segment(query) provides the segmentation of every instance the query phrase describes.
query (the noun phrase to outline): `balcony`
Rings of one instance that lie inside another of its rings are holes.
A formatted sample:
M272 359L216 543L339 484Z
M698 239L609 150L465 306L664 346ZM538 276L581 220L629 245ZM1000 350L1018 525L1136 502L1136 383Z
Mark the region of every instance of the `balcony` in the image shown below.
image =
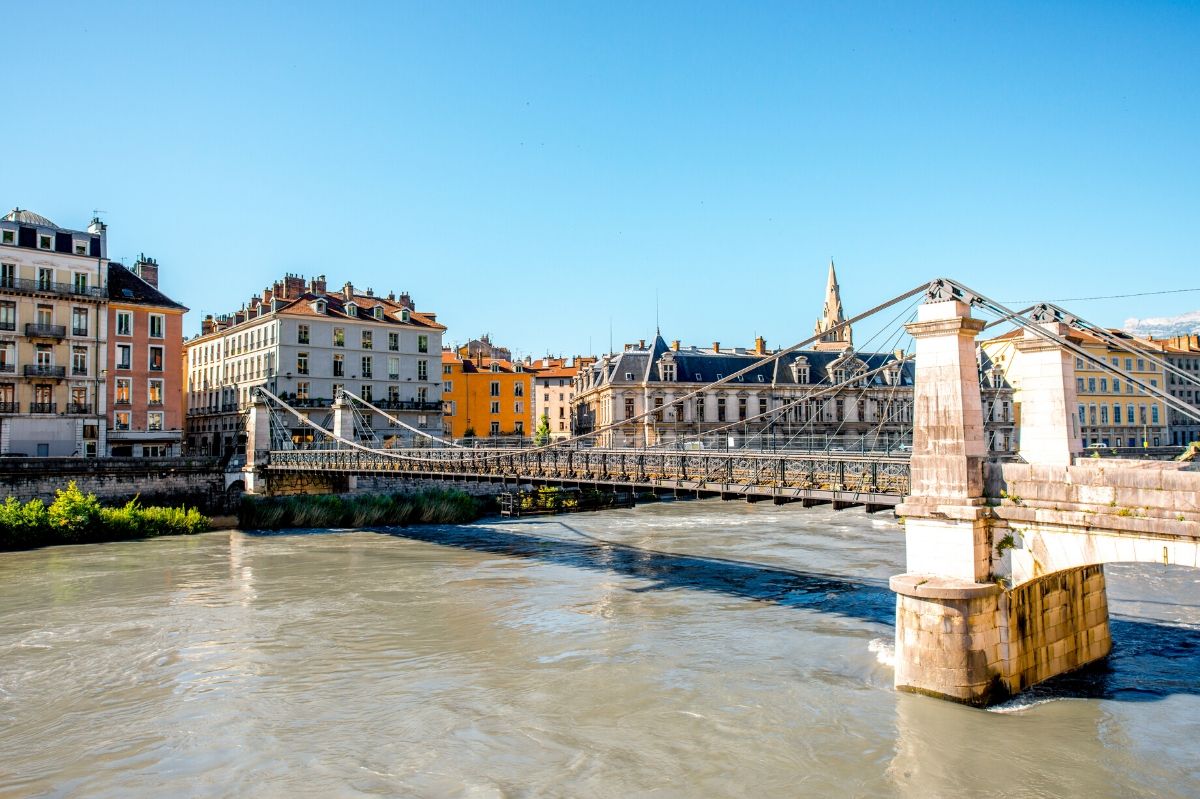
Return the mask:
M88 403L77 403L73 402L68 405L68 409L66 412L69 414L79 414L90 415L94 413L92 404Z
M66 368L63 366L55 366L35 364L26 364L23 368L23 375L26 377L47 377L57 379L63 379L65 376Z
M72 328L72 335L79 337L85 337L89 335L87 328L83 328L74 326Z
M18 404L15 402L0 402L0 414L18 413Z
M0 331L16 331L16 325L15 321L0 321Z
M11 363L0 363L0 374L6 373L9 374L15 374L16 370L16 365Z
M71 372L72 376L87 376L88 371L86 366L72 366Z
M56 403L42 403L34 402L29 405L31 414L47 414L56 413L57 409Z
M25 335L28 337L61 339L65 337L66 333L66 326L32 323L25 324Z
M59 283L34 279L13 278L0 281L0 289L25 292L48 293L79 298L102 299L107 295L105 289L98 287L77 287L71 284Z

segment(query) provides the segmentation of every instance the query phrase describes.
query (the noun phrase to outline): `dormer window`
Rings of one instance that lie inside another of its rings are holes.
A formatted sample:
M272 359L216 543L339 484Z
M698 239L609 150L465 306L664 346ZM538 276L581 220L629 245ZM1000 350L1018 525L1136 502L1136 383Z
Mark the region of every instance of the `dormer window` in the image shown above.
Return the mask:
M73 244L74 248L74 253L77 255L87 255L87 243L77 240L75 240Z
M701 373L695 373L695 381L698 382L703 382L702 375Z
M5 230L0 233L0 243L8 245L15 244L15 232L11 230Z
M675 382L677 371L675 363L659 362L659 375L661 380L667 382Z
M500 364L493 362L490 366L491 372L495 373L500 371Z
M349 302L344 305L344 310L347 316L352 317L357 317L357 305L352 302Z
M625 375L625 380L628 381L632 381L633 379L633 373L631 372L626 372Z
M382 305L378 305L373 308L373 314L375 319L379 320L383 320L384 316L384 308Z
M323 315L327 313L327 304L325 300L318 300L313 303L313 307L316 313Z
M765 382L765 376L761 374L760 373L757 377L758 382L763 383Z
M52 249L52 237L48 235L40 234L38 236L38 248L46 250Z
M402 308L398 313L398 317L401 322L406 323L410 321L410 314L408 308Z
M514 372L523 372L523 365L518 363L519 364L515 364L514 368Z
M807 362L796 361L791 364L790 367L794 381L798 384L808 384L810 381L810 369Z

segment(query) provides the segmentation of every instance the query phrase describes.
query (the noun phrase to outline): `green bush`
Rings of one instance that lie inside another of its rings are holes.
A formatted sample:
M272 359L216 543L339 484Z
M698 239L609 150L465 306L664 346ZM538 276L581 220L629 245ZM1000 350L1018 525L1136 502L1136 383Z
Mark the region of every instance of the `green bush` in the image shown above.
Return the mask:
M35 499L23 504L11 496L0 507L0 551L50 545L124 540L166 535L199 533L210 529L210 520L193 508L142 507L134 500L119 508L103 507L93 494L84 494L73 481L65 489L57 490L55 500L47 507L41 499Z

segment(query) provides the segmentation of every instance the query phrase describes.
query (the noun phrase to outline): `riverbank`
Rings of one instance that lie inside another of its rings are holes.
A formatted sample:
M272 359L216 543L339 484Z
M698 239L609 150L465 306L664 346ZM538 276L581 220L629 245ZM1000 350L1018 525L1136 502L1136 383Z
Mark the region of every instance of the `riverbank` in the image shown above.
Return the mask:
M33 499L24 503L10 495L0 507L0 550L17 550L56 545L91 543L149 538L165 535L193 534L211 530L211 520L194 508L178 507L142 506L135 498L118 507L103 506L93 493L84 494L72 480L66 488L57 490L54 501L47 505L42 499Z
M465 524L476 520L494 510L494 503L489 499L474 497L457 490L427 490L413 493L346 495L303 495L264 498L244 497L237 516L240 529L274 530L292 528L329 528L386 525L403 526L413 524Z

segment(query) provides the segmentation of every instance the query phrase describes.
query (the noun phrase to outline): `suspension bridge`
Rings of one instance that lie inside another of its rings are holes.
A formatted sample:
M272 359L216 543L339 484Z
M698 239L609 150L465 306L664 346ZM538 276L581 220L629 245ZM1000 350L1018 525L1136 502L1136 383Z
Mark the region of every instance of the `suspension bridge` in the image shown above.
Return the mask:
M993 703L1040 681L1104 658L1111 649L1103 566L1107 562L1150 562L1200 567L1200 474L1187 464L1083 457L1076 367L1085 367L1124 383L1127 392L1194 419L1198 410L1109 351L1131 352L1177 381L1200 385L1198 376L1169 363L1153 343L1107 330L1049 302L1015 311L953 280L937 278L839 323L848 326L885 313L896 313L897 325L884 325L877 335L890 344L907 337L893 360L914 367L911 402L887 403L876 420L857 418L858 452L840 434L851 421L834 417L835 433L822 450L799 444L832 402L847 406L880 388L871 378L892 366L861 361L855 370L830 372L818 383L789 387L758 413L672 440L650 434L654 423L672 406L685 408L717 387L741 384L746 376L804 350L829 330L761 357L704 385L681 387L668 399L560 442L519 449L468 448L412 428L361 397L342 391L328 428L261 388L247 420L247 488L267 494L297 480L324 480L331 490L346 490L359 475L445 482L613 486L842 507L894 508L903 523L907 570L890 581L897 596L896 687L976 705ZM989 369L975 339L984 329L1010 326L1003 378L1013 386L1017 433L1015 453L990 451L984 399ZM908 418L911 453L868 447L884 426ZM421 447L387 447L372 422L376 415L422 439ZM766 450L763 433L780 425L787 431L782 447ZM593 446L595 441L630 440L630 430L642 430L640 446ZM735 446L719 451L704 449L704 442L725 433ZM1081 333L1104 345L1099 352L1082 345ZM815 407L822 412L796 418L795 409Z

